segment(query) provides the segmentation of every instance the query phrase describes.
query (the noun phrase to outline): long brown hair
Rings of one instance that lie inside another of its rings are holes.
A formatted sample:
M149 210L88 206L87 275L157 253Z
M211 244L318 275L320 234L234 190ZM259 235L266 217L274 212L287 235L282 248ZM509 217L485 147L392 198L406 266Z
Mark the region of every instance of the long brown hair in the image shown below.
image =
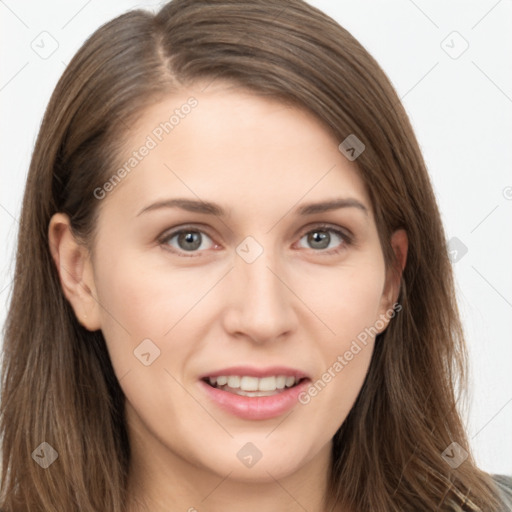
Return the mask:
M155 15L141 10L129 12L100 27L77 52L59 81L45 113L32 158L23 201L13 291L5 328L1 399L2 470L0 504L4 511L124 512L127 505L127 480L130 452L124 416L124 395L113 371L101 331L88 332L78 322L61 289L58 273L49 252L48 225L54 212L67 213L76 236L91 246L100 203L93 192L110 177L122 157L122 142L144 109L165 95L198 81L225 80L258 94L295 104L313 113L341 142L352 133L367 146L356 161L371 198L387 266L392 266L391 233L398 228L406 229L410 245L399 298L402 309L383 334L378 336L368 375L351 413L335 435L327 508L344 502L359 511L450 510L498 510L497 491L489 475L479 470L470 457L454 469L440 455L454 441L470 452L458 410L458 389L464 389L466 356L443 228L426 167L409 121L392 85L377 63L351 35L328 16L300 0L173 0ZM58 459L45 470L34 462L34 451L45 441L58 452Z

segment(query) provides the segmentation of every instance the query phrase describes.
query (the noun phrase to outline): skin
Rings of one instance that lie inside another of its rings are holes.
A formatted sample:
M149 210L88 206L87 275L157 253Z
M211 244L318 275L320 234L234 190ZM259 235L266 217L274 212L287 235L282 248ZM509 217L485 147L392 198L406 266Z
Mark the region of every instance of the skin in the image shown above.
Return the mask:
M315 117L305 111L218 83L202 92L199 84L168 97L145 112L127 140L127 159L173 110L194 96L199 103L100 203L101 208L93 252L72 237L67 216L59 213L52 218L49 229L51 251L60 273L62 287L81 324L89 330L102 329L117 378L126 396L126 417L132 450L129 487L132 498L130 510L173 511L236 511L243 502L245 512L320 511L329 472L331 439L350 411L363 383L373 350L373 339L306 405L297 403L290 413L268 420L245 420L223 411L204 394L197 379L205 373L241 363L259 367L282 365L300 369L316 380L348 349L358 334L388 312L398 296L400 270L405 264L408 237L400 230L390 239L400 266L398 274L386 269L370 201L355 162L348 161L338 149L339 143ZM217 202L228 212L225 218L173 208L160 208L137 215L143 208L159 200L180 197ZM304 217L294 213L298 206L340 197L358 200L367 210L351 206ZM190 224L202 237L202 245L191 254L177 236L159 242L159 236ZM160 356L147 367L134 356L134 349L148 337L160 349ZM252 236L264 251L252 264L239 257L235 249L248 236ZM329 238L328 248L319 248L311 234L320 223L353 235L350 243L331 231L320 230ZM263 457L248 469L235 455L248 441L257 446Z

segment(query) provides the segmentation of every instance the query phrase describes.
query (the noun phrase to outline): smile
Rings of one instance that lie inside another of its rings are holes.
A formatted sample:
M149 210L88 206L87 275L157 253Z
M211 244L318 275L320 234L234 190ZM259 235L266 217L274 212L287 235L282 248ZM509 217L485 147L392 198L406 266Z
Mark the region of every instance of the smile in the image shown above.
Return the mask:
M202 391L213 405L225 412L247 420L264 420L280 416L288 411L298 403L298 397L312 381L306 374L298 370L281 367L275 367L262 370L246 367L232 367L202 376L199 381Z
M296 385L301 380L293 376L287 376L283 375L275 376L271 376L260 378L249 376L223 375L221 376L208 378L208 383L215 388L242 396L256 397L263 396L271 396L279 393L286 388L290 388Z

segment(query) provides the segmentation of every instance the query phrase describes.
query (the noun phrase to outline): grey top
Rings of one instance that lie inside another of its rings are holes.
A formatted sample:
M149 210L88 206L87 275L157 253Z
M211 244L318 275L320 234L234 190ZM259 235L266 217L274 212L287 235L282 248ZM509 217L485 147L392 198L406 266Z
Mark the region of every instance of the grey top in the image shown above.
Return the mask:
M502 502L502 505L498 512L512 512L512 476L500 475L491 475L498 488L500 492L500 498ZM452 512L464 512L464 509L458 506Z
M497 485L501 493L501 498L503 502L503 507L502 512L512 512L512 476L500 475L493 475L493 478Z

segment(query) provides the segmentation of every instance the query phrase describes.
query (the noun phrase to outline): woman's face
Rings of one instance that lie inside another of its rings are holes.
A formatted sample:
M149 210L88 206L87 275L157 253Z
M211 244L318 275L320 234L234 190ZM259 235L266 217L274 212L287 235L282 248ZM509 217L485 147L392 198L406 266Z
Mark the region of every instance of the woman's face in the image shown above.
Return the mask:
M350 411L364 381L372 353L375 333L387 326L396 289L387 276L370 200L355 165L340 152L337 141L311 114L231 88L210 86L205 92L193 87L162 100L144 113L127 142L123 162L131 162L97 193L101 207L92 263L94 307L88 314L88 328L102 328L116 375L125 394L127 422L135 453L149 465L174 461L225 477L247 481L267 481L285 476L329 453L331 439Z

